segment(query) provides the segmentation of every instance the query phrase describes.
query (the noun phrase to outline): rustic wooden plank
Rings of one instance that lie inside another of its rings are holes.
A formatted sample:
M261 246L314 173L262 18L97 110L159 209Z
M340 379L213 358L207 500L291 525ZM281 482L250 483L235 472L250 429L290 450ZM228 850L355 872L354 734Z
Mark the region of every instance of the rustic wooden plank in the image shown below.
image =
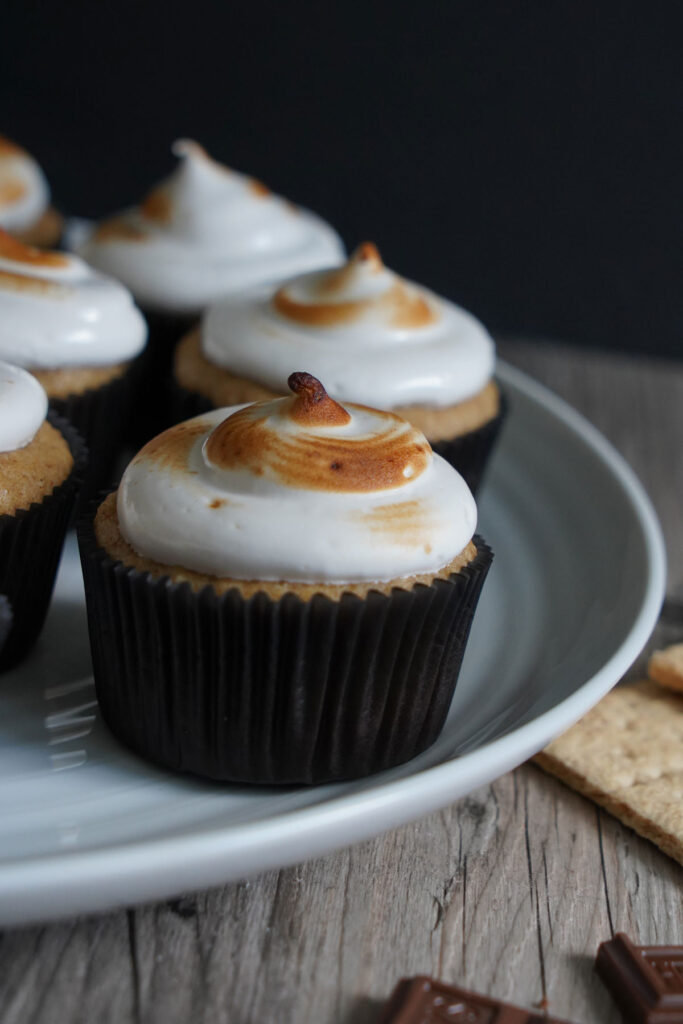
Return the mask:
M623 357L609 353L576 350L567 346L505 340L498 345L501 355L554 390L578 409L611 440L635 470L652 499L661 521L669 555L669 594L683 594L683 526L681 522L681 509L683 505L683 364L640 357Z
M354 848L242 883L149 907L45 927L6 931L0 938L0 1020L5 1024L79 1024L92 1020L122 1024L276 1024L370 1024L399 975L426 971L525 1004L547 1005L552 1012L584 1024L616 1024L619 1018L591 968L598 943L620 928L644 942L683 941L682 869L612 818L532 766L524 766L442 811ZM683 368L549 346L505 341L502 354L555 389L585 413L625 454L648 487L662 520L670 555L670 594L683 596L683 461L678 450L683 433ZM658 634L669 641L683 634L683 619L674 600Z

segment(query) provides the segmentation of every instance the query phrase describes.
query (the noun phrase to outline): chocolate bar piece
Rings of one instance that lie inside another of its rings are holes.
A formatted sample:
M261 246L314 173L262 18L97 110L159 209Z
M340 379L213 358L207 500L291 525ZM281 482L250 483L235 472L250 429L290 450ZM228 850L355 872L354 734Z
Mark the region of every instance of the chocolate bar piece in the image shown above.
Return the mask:
M613 939L600 945L596 960L596 970L618 1005L626 1022L635 1024L683 1024L683 946L635 946L624 933L618 933Z
M473 993L425 976L419 976L411 979L403 979L399 982L383 1012L378 1024L460 1024L564 1024L557 1019L538 1014L506 1004L492 998Z

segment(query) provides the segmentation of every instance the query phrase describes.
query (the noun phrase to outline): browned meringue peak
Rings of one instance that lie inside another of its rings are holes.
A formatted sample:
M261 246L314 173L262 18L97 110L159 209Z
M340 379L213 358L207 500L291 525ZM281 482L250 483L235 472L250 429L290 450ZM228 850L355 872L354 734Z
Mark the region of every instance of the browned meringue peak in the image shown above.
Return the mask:
M0 134L0 157L8 156L23 155L26 151L20 146L5 136Z
M123 216L116 215L99 222L92 235L93 240L101 242L116 240L143 242L149 237L142 229L132 224Z
M40 275L38 271L60 269L69 265L70 259L68 255L57 251L42 250L23 244L0 227L0 289L6 292L29 293L58 297L68 294L70 289L62 283ZM7 262L12 267L7 269Z
M304 426L337 426L346 424L351 421L351 416L343 407L329 396L320 381L309 373L303 372L295 372L290 375L287 382L291 391L297 396L290 408L289 415L292 420Z
M244 181L252 193L257 196L264 197L271 195L271 191L267 186L257 179L243 174L238 175L231 167L214 159L201 144L191 139L184 138L176 141L171 149L176 157L190 157L196 160L199 167L203 166L219 175L223 175ZM159 189L152 191L151 196Z
M428 326L439 319L439 312L429 299L428 293L403 279L386 268L376 246L371 242L364 242L355 251L344 266L327 271L314 273L288 281L275 292L272 303L277 312L287 319L306 326L338 326L368 317L394 329L416 329Z
M40 249L23 243L0 227L0 259L4 259L14 263L25 264L28 271L29 267L57 268L69 265L69 256L57 251Z
M350 404L351 413L328 396L322 384L308 373L294 373L287 381L297 397L252 404L230 415L212 431L204 445L204 454L209 463L218 469L247 473L288 487L341 493L372 492L394 489L418 477L429 465L432 455L429 443L420 432L398 416Z
M0 180L0 208L10 206L22 200L29 192L29 183L18 175L13 175L3 168ZM16 157L29 157L28 153L21 146L4 136L0 135L0 162L4 159L10 161Z
M22 199L28 192L28 186L23 182L18 179L0 180L0 206L7 206L15 203Z
M169 224L174 214L173 182L168 180L152 188L142 201L139 208L143 218L159 225ZM192 139L180 139L172 147L175 156L191 158L195 166L219 177L233 178L237 181L237 177L230 168L212 158L203 146ZM263 198L271 194L269 188L256 179L241 175L247 187L255 197Z
M183 174L183 165L185 169L194 168L188 180L196 180L197 173L202 175L206 183L233 182L236 187L246 187L255 198L265 198L271 194L269 189L256 179L237 174L225 165L213 159L199 143L188 139L180 139L173 145L172 150L177 157L188 158L170 177L150 190L137 208L107 218L98 225L93 234L93 239L97 241L119 240L135 242L142 242L149 238L153 228L160 229L169 226L177 214L181 198L178 193L179 174Z

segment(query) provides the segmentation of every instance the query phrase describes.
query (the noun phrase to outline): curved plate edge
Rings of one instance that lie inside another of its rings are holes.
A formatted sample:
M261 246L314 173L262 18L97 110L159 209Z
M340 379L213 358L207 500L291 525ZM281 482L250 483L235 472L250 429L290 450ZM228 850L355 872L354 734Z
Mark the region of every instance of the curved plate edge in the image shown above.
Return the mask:
M666 556L662 533L653 506L632 469L608 441L586 419L552 391L506 363L499 363L499 376L503 383L529 397L563 421L598 455L619 482L640 527L649 565L642 603L628 635L601 668L566 699L528 723L471 752L408 777L379 784L370 791L337 796L325 804L284 813L272 819L227 830L212 829L186 836L144 841L108 849L38 858L4 866L0 875L0 921L5 924L40 922L74 914L100 912L127 904L160 899L182 892L236 881L276 867L284 867L354 843L428 814L525 761L594 706L629 668L646 643L657 620L665 590ZM497 766L492 776L491 761Z

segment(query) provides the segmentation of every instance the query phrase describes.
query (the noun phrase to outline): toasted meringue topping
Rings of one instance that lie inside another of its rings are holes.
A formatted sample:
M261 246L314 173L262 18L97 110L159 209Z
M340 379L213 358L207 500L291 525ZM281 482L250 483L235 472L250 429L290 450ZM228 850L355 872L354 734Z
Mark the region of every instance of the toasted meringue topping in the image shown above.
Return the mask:
M24 155L25 151L16 143L4 136L0 135L0 158L8 156L19 155Z
M45 176L37 163L27 152L10 140L0 135L0 227L10 231L21 232L29 229L39 220L49 205L49 188Z
M198 143L180 139L172 149L181 161L174 173L146 196L142 203L102 223L82 248L83 255L93 264L123 280L145 307L190 313L198 311L215 298L311 268L338 264L344 250L336 233L320 219L272 194L262 183L231 170L212 159Z
M25 183L18 179L11 178L0 181L0 208L10 206L22 199L27 194L27 187Z
M323 386L309 374L297 373L289 377L290 386L297 396L250 405L229 416L213 431L204 446L205 457L212 466L222 470L249 474L257 481L250 480L249 490L259 489L273 480L286 487L347 493L391 490L420 475L431 461L431 449L423 435L404 420L391 414L354 406L354 416L328 396Z
M0 454L22 448L31 442L45 420L48 404L47 395L35 377L19 367L0 361Z
M79 257L59 252L43 251L27 246L0 230L0 357L24 367L47 369L69 366L108 365L131 359L144 347L146 327L143 317L133 304L131 295L118 283L94 271Z
M275 292L272 303L275 310L292 322L306 326L332 327L364 319L369 323L395 330L407 330L429 326L438 320L438 311L420 290L399 278L385 268L374 244L366 242L357 249L345 266L328 272L302 277L286 283Z
M17 264L24 264L32 268L68 267L72 258L66 254L56 251L44 250L25 244L0 228L0 260L7 261Z
M469 543L476 524L476 505L463 480L449 464L434 454L423 435L397 416L354 405L342 408L311 375L298 373L290 377L294 397L219 410L171 428L143 448L125 472L117 499L120 528L137 553L165 564L181 566L218 577L343 583L367 580L387 580L441 569Z
M248 295L226 299L210 307L203 320L201 332L202 351L208 360L236 375L252 380L275 392L284 393L287 376L292 365L308 365L316 376L326 381L340 401L353 401L390 408L419 404L443 406L463 401L480 391L493 375L494 343L483 326L468 312L422 287L404 280L385 266L375 245L363 242L344 266L298 276L276 287L264 288Z

